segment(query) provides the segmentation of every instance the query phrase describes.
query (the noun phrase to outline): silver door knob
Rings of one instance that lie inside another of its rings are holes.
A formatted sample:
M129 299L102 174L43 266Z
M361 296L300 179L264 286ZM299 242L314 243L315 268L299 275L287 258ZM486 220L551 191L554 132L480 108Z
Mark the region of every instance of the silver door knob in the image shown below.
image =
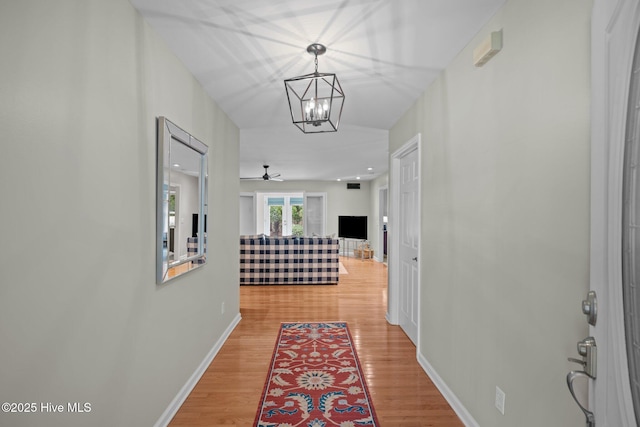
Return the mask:
M418 258L417 257L413 257L412 260L417 262Z

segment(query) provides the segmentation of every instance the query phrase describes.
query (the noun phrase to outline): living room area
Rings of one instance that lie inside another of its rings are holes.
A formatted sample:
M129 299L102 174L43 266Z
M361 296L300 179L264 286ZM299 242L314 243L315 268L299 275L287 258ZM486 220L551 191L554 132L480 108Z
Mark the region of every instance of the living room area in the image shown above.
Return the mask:
M375 179L359 182L357 187L341 181L262 181L240 180L239 210L240 236L249 236L264 235L269 236L322 237L340 240L340 255L357 256L379 262L385 262L386 246L386 231L388 174L385 173ZM360 217L366 221L366 232L346 238L340 235L340 217ZM368 249L363 253L357 252L364 247Z

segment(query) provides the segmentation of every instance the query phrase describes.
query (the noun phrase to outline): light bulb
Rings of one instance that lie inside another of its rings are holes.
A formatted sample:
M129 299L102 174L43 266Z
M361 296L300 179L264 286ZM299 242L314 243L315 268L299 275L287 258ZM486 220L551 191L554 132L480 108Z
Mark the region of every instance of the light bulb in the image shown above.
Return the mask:
M305 121L310 121L311 115L311 104L308 100L305 104Z

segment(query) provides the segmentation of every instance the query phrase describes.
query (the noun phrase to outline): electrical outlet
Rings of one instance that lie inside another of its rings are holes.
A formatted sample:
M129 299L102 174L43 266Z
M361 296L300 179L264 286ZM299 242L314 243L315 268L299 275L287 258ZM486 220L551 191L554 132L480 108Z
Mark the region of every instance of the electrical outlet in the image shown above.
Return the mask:
M496 385L495 401L495 405L496 407L502 415L504 415L505 407L505 400L506 396L504 392L497 386Z
M221 305L221 314L224 314L225 312L225 302L222 302Z

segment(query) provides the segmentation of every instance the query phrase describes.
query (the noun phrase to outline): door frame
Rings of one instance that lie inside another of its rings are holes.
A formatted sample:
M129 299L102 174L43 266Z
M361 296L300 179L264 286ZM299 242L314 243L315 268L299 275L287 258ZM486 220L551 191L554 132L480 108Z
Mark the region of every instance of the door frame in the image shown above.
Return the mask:
M590 334L595 337L599 350L597 379L590 382L590 408L594 413L597 426L606 427L636 425L630 391L628 364L625 344L623 310L621 261L622 257L621 223L622 213L622 177L624 154L624 145L631 70L640 21L640 0L595 0L592 15L592 62L591 193L591 227L590 288L597 293L600 314L596 326L590 328Z
M390 155L389 191L388 198L390 202L387 228L388 244L388 304L386 318L389 324L399 325L400 300L399 296L400 278L400 237L396 231L401 229L399 222L401 216L399 212L401 175L400 160L417 149L418 165L418 221L417 225L418 233L418 260L417 265L419 281L421 282L421 232L422 168L422 151L421 134L418 133ZM419 355L420 339L421 283L418 287L417 324L418 328L417 333L416 351Z
M186 244L186 238L185 243L184 251L182 251L182 246L180 245L180 241L184 227L181 217L182 212L180 207L181 201L181 184L173 183L169 185L169 198L172 193L175 195L174 223L173 248L173 262L185 259L187 257Z
M386 212L388 217L389 201L388 195L389 195L388 185L383 186L378 188L378 218L377 231L378 245L377 250L378 256L374 257L380 262L384 262L384 217Z

